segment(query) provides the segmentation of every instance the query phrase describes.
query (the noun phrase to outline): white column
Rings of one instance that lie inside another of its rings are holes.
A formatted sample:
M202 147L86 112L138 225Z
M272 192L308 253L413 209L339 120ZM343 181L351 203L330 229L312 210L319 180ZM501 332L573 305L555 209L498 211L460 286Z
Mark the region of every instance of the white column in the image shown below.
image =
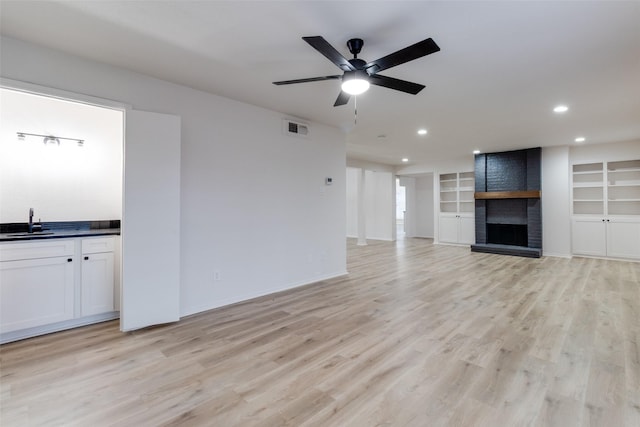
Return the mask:
M358 184L357 188L358 200L358 238L357 245L362 246L367 245L366 236L366 222L365 199L365 169L361 168L358 177Z

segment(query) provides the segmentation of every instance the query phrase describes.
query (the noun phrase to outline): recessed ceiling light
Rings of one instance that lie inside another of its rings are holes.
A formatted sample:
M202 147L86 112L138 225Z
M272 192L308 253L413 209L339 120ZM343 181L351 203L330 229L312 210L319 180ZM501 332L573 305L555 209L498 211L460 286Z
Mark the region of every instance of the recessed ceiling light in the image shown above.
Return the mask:
M563 113L568 111L568 107L565 105L557 105L553 110L554 112L559 113Z
M480 154L480 150L475 150L474 149L473 154Z
M407 158L403 158L400 160L405 163L409 161L409 159Z
M580 143L585 142L585 137L578 137L573 140L577 143Z
M425 135L427 134L427 130L425 129L420 129L416 132L420 135Z

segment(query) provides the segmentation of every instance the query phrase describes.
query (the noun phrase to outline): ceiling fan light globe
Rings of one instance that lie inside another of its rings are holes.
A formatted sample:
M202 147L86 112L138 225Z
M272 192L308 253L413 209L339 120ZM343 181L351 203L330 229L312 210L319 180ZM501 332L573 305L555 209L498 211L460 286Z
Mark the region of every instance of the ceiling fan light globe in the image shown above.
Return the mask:
M365 92L370 88L370 84L367 80L358 78L354 78L352 79L344 80L342 84L341 89L345 92L351 95L357 95L361 94Z

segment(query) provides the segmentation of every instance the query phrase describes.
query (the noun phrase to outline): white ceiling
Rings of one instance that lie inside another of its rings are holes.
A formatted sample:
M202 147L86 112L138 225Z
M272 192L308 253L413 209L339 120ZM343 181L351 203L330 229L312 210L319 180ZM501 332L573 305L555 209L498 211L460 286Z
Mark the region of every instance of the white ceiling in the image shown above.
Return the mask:
M469 157L475 148L487 152L531 147L573 144L574 137L583 136L591 143L640 140L640 2L570 2L352 1L10 1L1 1L1 34L29 41L291 115L339 127L347 131L348 157L399 165L401 157L408 157L411 164L435 165L447 159ZM282 86L271 85L273 81L338 74L342 72L300 38L319 34L349 59L346 41L357 36L365 41L360 57L368 62L431 36L442 51L387 70L381 74L427 85L416 97L376 86L357 98L357 122L354 126L354 104L332 107L340 88L337 80ZM561 102L569 106L569 112L559 117L551 109ZM429 129L426 137L415 134L420 127Z

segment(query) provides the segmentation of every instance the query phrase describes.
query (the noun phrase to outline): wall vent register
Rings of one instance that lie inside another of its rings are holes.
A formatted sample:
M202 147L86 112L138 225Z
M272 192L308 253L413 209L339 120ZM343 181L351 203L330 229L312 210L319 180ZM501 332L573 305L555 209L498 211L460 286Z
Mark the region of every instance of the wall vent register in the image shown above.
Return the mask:
M303 123L292 121L284 118L283 123L283 129L284 133L291 136L304 137L308 137L310 132L309 125Z

